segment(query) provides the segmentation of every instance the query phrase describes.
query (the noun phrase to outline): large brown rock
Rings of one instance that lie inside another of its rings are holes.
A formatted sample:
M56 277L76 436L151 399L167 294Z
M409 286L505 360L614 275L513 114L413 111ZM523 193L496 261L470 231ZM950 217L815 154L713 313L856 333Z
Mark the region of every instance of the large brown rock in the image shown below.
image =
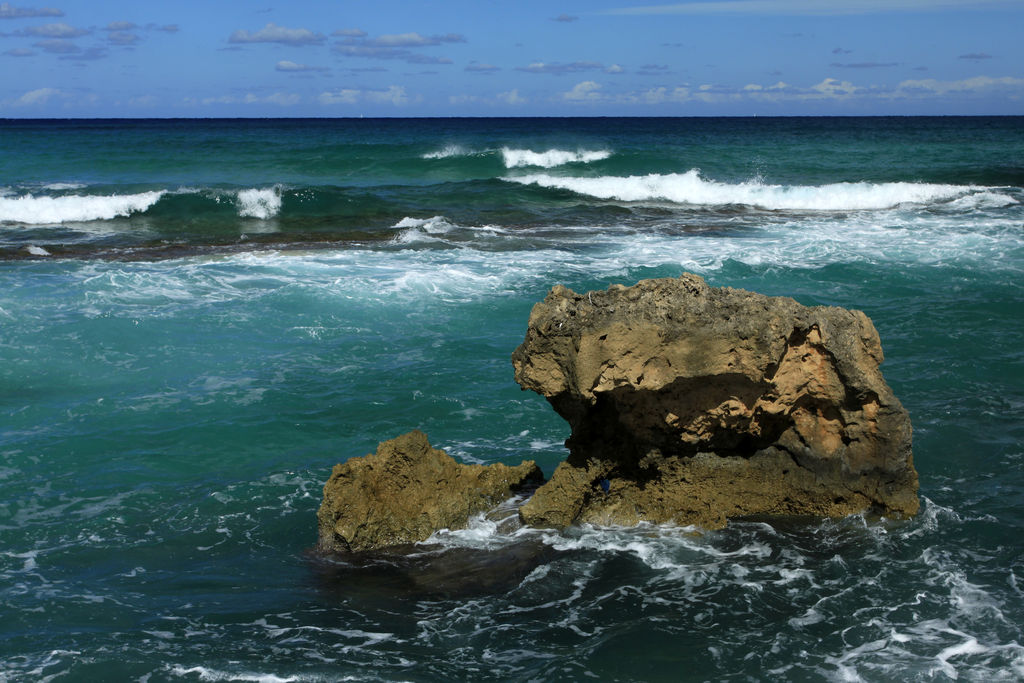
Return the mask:
M786 297L769 297L741 290L709 287L700 276L685 273L681 278L652 280L580 295L558 285L532 311L525 340L512 356L517 383L543 395L570 425L569 456L520 511L523 521L534 526L561 527L574 523L634 524L642 520L719 527L730 517L759 514L805 514L835 517L868 510L901 517L918 511L917 474L912 464L910 418L878 371L884 356L875 327L863 312L831 307L805 307Z
M483 465L466 465L455 462L445 451L432 449L424 432L416 430L379 444L376 453L354 458L335 466L324 488L324 499L318 511L319 547L322 551L362 551L422 541L438 530L464 528L472 515L484 511L508 498L521 488L543 481L543 477L535 462L525 461L514 468L503 464Z

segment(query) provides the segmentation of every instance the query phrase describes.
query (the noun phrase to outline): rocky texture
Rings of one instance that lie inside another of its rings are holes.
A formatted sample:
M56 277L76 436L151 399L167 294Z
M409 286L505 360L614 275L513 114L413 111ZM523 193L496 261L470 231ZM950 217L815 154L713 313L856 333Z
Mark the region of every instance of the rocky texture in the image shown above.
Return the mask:
M515 467L497 464L487 466L458 464L444 451L431 448L426 435L417 430L379 444L375 454L352 458L335 466L324 488L324 499L318 511L319 547L322 551L363 551L425 540L436 530L464 528L472 515L486 510L508 498L518 489L543 482L543 476L534 462L526 461Z
M535 526L562 527L572 523L634 524L642 520L719 527L730 517L759 514L804 514L836 517L867 510L898 516L915 514L919 506L908 416L877 368L884 358L877 332L863 312L831 307L805 307L790 299L725 288L711 288L697 275L686 274L679 278L643 281L632 287L617 286L581 295L558 285L532 311L525 341L513 354L516 382L543 395L570 425L569 457L520 510L524 522Z

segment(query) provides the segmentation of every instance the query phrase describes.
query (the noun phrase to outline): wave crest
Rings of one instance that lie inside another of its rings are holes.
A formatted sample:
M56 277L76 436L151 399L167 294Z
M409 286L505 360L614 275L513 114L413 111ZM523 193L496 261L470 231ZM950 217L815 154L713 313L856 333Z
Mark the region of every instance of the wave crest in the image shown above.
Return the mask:
M0 197L0 223L20 223L33 225L108 220L118 217L125 217L133 213L146 211L158 201L167 192L163 191L153 191L135 194L123 195L91 195L35 196L30 194L17 197Z
M470 151L460 145L450 144L439 150L421 155L421 158L426 159L441 159L459 156L466 156L470 154Z
M571 163L589 163L606 159L611 156L611 152L607 150L584 151L586 150L572 151L552 149L542 152L535 152L531 150L502 147L501 152L505 168L533 167L551 168Z
M566 190L599 198L626 201L648 201L655 200L702 206L743 205L771 210L797 210L828 211L889 209L905 204L925 204L947 201L984 189L980 187L906 182L878 183L838 183L816 186L801 186L769 185L756 180L734 184L705 180L696 168L682 174L656 174L622 177L606 176L590 178L562 177L540 174L502 178L507 181Z
M249 217L266 220L275 216L280 212L282 203L281 190L279 186L269 188L256 188L239 191L237 196L238 202L238 215L242 217Z
M405 217L392 227L401 230L394 238L395 243L410 244L415 242L432 241L439 241L439 236L447 234L455 227L443 216L435 216L431 218L422 219L410 217Z

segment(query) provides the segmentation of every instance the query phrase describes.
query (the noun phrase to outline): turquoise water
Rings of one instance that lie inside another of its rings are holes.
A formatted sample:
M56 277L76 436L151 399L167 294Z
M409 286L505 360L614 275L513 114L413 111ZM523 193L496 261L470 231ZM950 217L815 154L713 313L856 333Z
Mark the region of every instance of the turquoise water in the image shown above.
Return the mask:
M0 680L165 680L1018 680L1024 676L1024 142L1024 117L856 119L552 119L275 121L0 121ZM522 339L531 306L556 282L580 291L696 271L712 283L865 310L880 332L887 358L882 371L912 416L923 507L915 520L745 520L705 535L673 527L575 528L561 533L520 530L481 517L466 531L439 534L417 557L346 564L315 557L316 511L331 465L415 427L465 463L537 461L549 475L563 456L568 429L543 399L514 385L509 355Z

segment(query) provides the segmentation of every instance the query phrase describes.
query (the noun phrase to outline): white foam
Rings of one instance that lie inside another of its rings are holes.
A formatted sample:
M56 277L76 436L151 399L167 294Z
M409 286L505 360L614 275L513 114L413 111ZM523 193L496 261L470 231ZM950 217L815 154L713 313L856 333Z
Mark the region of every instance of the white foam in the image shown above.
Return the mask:
M393 228L419 228L430 234L444 234L453 228L452 224L448 222L446 218L442 216L433 216L435 217L422 219L409 217L405 217L393 226Z
M510 296L533 289L543 293L552 281L583 279L611 284L635 279L638 268L658 268L712 275L734 262L754 267L819 268L841 263L954 265L992 270L1019 269L1019 254L1024 247L1016 206L1004 217L983 217L966 221L958 213L941 211L859 212L839 219L830 215L808 215L748 227L740 220L738 229L705 233L680 231L672 225L640 231L628 226L566 227L510 230L500 234L471 226L454 226L443 217L404 217L395 239L376 248L277 252L257 251L208 259L200 257L152 264L83 265L83 286L88 290L87 314L100 315L109 305L124 307L142 317L173 315L180 307L204 306L216 301L263 296L273 288L291 284L332 297L340 296L381 305L405 305L411 301L430 306ZM914 528L926 534L930 516L944 513L927 505ZM11 316L20 313L0 301Z
M188 668L177 665L171 669L172 673L178 676L194 675L205 681L245 681L259 683L285 683L301 679L291 676L284 678L269 673L233 672L222 671L201 666L195 666Z
M556 550L565 551L589 550L604 553L626 553L634 556L652 569L680 569L691 572L696 557L714 562L745 557L765 558L771 555L771 548L756 540L731 551L719 550L698 535L696 527L679 527L668 524L657 525L643 522L633 527L607 527L582 524L570 535L559 533L543 533L542 540Z
M25 248L28 253L35 256L49 256L52 254L44 248L34 245L30 245Z
M459 156L468 156L473 153L463 146L455 144L449 144L439 150L421 155L422 159L441 159Z
M68 195L55 197L26 195L15 197L0 197L0 223L8 222L30 224L46 224L108 220L148 210L164 195L165 191L153 191L127 195Z
M839 211L888 209L907 204L929 204L956 199L983 189L972 186L898 182L894 183L837 183L818 186L790 186L765 184L759 180L737 183L723 183L702 178L697 168L682 174L653 174L641 176L564 177L541 174L503 177L506 181L567 190L599 198L626 201L663 201L696 206L742 205L771 210Z
M969 210L978 209L992 209L1003 208L1020 203L1014 198L1005 194L994 192L983 191L961 197L949 203L950 208Z
M42 189L53 191L63 191L81 189L87 186L80 183L57 182L44 185Z
M394 242L401 244L411 244L419 242L442 242L441 237L451 231L455 226L448 222L444 216L435 216L431 218L421 219L409 217L404 218L392 227L405 229L394 237Z
M988 652L989 648L982 645L973 637L960 634L966 636L966 640L958 644L944 648L936 657L939 663L939 667L942 672L954 680L958 678L956 670L948 661L950 658L975 654L982 654Z
M420 545L442 545L448 547L488 548L503 545L509 539L499 534L499 527L502 520L489 519L483 514L477 514L469 519L465 528L456 530L444 529L437 531Z
M36 559L38 557L39 551L35 550L22 553L18 553L6 552L0 553L5 556L25 560L20 572L29 572L34 570L38 567Z
M506 168L533 167L551 168L571 163L589 163L605 159L611 156L611 152L607 150L600 150L588 151L584 150L572 151L552 149L542 152L535 152L531 150L502 147L501 152Z
M250 217L264 220L274 217L279 213L282 204L281 187L276 186L271 188L256 188L239 191L237 196L238 204L238 215L242 217Z

